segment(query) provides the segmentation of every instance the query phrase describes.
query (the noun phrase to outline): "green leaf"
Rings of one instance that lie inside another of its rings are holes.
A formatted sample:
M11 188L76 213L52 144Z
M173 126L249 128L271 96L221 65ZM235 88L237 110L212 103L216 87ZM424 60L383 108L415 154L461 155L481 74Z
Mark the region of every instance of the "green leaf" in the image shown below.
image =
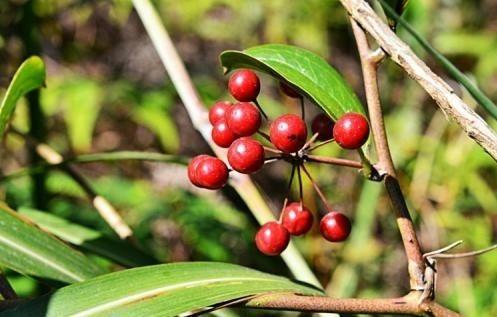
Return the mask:
M53 234L62 240L75 245L79 246L83 249L107 258L117 263L130 267L142 266L157 263L152 257L142 252L126 242L109 237L95 230L73 223L49 213L28 208L20 208L18 213L28 218L44 230Z
M40 230L34 225L26 221L0 201L0 265L4 266L23 274L35 276L45 279L59 281L67 283L79 282L98 275L104 273L102 270L82 254L71 248L59 240Z
M267 73L285 82L297 90L319 106L334 119L347 112L353 112L364 113L361 103L349 85L338 72L323 59L317 55L304 49L293 46L277 44L269 44L250 48L243 51L224 51L220 57L226 73L236 68L250 68Z
M53 316L173 316L242 298L249 296L271 292L289 292L307 295L324 295L313 287L290 281L285 278L264 273L232 264L212 262L190 262L159 265L132 269L108 274L80 283L75 284L59 289L48 297L23 304L12 310L4 311L0 316L32 316L36 315Z
M23 62L16 72L8 88L0 106L0 138L3 134L6 126L14 112L17 101L25 94L44 85L45 79L45 66L41 58L34 56Z

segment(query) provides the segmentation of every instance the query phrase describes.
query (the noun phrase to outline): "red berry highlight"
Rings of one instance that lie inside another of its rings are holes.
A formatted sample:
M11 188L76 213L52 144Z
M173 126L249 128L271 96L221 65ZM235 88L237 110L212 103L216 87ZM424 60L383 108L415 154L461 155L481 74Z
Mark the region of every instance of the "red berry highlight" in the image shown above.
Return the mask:
M258 76L253 71L246 69L235 71L229 80L228 87L231 94L236 100L243 102L255 101L260 91L260 82Z
M214 104L214 105L209 111L209 120L212 125L214 125L219 121L223 119L225 119L225 115L227 111L232 105L232 103L228 101L219 101Z
M333 133L334 123L332 119L327 115L323 113L321 113L316 116L313 120L311 126L312 132L313 134L318 133L318 135L317 140L324 141L329 140L333 138Z
M280 82L280 88L285 95L292 98L300 98L301 96L298 92L288 85L282 82Z
M291 153L300 150L305 143L307 138L307 128L305 123L299 116L292 114L287 114L277 118L270 126L270 140L278 149L286 153Z
M266 255L273 256L278 255L285 250L288 245L290 238L288 231L280 224L274 221L265 224L260 228L256 235L255 240L258 250Z
M252 173L260 169L264 164L264 149L262 145L257 141L248 137L245 137L235 140L229 148L227 155L228 160L232 168L237 171L241 173L248 174Z
M195 185L196 186L201 187L200 182L198 182L196 172L198 164L202 161L211 156L207 155L203 154L204 155L199 155L193 158L188 165L188 170L187 168L188 173L188 177L191 183Z
M259 128L261 124L261 115L259 111L253 104L246 102L241 102L232 106L227 113L226 116L228 127L236 134L240 136L249 136L255 133Z
M238 138L229 128L225 119L221 119L215 123L212 129L211 134L212 140L219 146L224 148L228 148L233 142L235 140Z
M282 220L282 224L287 230L291 235L301 235L307 233L311 229L313 221L313 216L309 209L306 208L302 203L298 202L293 202L288 204L283 211Z
M350 221L347 216L339 212L330 212L321 219L320 226L320 231L323 237L327 240L331 242L341 242L347 239L351 231L351 225Z
M349 149L357 149L361 147L367 140L369 135L369 125L367 119L363 115L356 113L347 113L340 118L335 124L333 131L333 135L336 141L342 148Z
M219 189L223 187L226 183L228 179L229 173L228 169L225 163L219 159L211 156L207 156L199 161L194 168L194 174L193 178L199 187L210 189Z

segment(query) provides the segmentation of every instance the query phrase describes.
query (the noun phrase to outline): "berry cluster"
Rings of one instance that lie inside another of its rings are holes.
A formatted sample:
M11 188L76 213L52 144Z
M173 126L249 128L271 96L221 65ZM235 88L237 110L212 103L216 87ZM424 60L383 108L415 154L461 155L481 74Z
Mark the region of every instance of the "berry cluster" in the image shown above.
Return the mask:
M301 170L308 177L327 209L326 213L321 219L319 228L322 236L327 240L333 242L341 242L347 238L351 230L351 223L347 216L332 209L318 186L303 163L314 162L341 165L360 168L362 163L342 159L324 158L310 154L314 149L334 141L344 149L359 149L369 137L369 123L363 115L351 112L345 114L335 122L327 115L323 113L316 116L311 123L312 138L308 139L308 131L304 116L304 105L302 96L287 84L281 83L281 89L288 97L301 99L302 115L286 114L277 118L269 124L269 135L260 130L263 118L268 119L257 100L260 89L260 80L252 70L242 69L233 73L228 84L229 92L239 102L220 101L214 104L209 113L209 120L212 125L211 137L214 143L223 148L228 148L227 159L231 169L244 174L250 174L257 171L267 163L279 160L287 161L293 166L288 187L289 191L296 170L300 186L300 200L296 202L289 202L285 199L279 220L266 223L258 231L255 238L256 247L265 255L278 255L288 246L290 235L299 236L305 234L312 228L314 218L313 213L303 204ZM188 167L188 177L193 184L199 187L209 189L220 189L227 183L230 170L222 160L208 155L199 155L192 159ZM267 147L253 137L256 132L275 147ZM277 156L266 157L264 152L271 152Z

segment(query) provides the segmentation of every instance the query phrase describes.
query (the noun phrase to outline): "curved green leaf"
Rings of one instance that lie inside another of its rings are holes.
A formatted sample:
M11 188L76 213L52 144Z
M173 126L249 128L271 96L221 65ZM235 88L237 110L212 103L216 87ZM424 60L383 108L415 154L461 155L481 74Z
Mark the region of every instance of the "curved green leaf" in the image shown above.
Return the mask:
M17 101L25 94L34 89L39 88L44 85L45 79L45 66L41 58L34 56L23 62L16 72L8 88L0 106L0 136L2 136L6 126L10 119L14 111Z
M254 295L272 292L289 292L307 295L323 295L321 292L312 287L293 282L288 279L260 272L232 264L209 262L190 262L159 265L138 268L112 273L59 289L48 297L23 304L12 310L4 311L0 316L31 316L35 315L54 316L174 316L242 298Z
M126 241L114 239L95 230L73 223L49 213L29 208L22 207L18 211L21 215L26 217L44 230L71 244L79 246L81 249L89 251L109 259L115 262L128 267L132 267L148 265L158 263L155 259L139 250Z
M347 112L353 112L364 113L361 103L351 88L339 73L321 57L307 50L293 46L277 44L268 44L250 48L243 51L226 51L221 54L221 61L226 73L236 68L250 68L265 72L287 83L314 102L333 118L335 119Z
M79 282L96 276L105 272L86 257L54 237L40 230L35 226L22 219L13 211L4 204L0 202L0 265L4 266L23 274L39 277L45 279L58 281L68 283Z

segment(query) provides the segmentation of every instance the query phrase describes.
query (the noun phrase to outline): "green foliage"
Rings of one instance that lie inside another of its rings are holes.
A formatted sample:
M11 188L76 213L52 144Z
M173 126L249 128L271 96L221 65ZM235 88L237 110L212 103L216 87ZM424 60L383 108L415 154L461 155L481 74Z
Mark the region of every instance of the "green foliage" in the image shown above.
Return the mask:
M21 273L45 279L69 283L81 281L103 273L103 271L82 254L73 250L62 242L43 232L33 225L23 220L5 205L0 202L0 263L4 266Z
M349 85L335 69L320 57L309 51L293 46L274 44L268 44L247 49L243 51L227 51L221 54L221 61L226 73L233 69L246 67L265 72L297 88L297 90L319 106L335 120L346 112L355 112L364 113L361 103Z
M18 316L31 316L35 315L54 316L80 315L91 316L127 315L142 316L175 316L207 307L254 295L272 292L287 292L309 295L321 295L321 292L309 286L296 283L284 278L267 274L232 264L209 262L199 262L195 263L180 263L152 266L127 270L108 274L80 283L59 289L49 296L20 306L15 310L2 312L1 316L7 316L12 313Z
M58 217L48 213L28 208L20 208L19 213L27 218L42 229L56 236L62 240L80 247L84 250L94 253L122 265L130 267L141 266L155 263L156 261L151 257L145 254L128 243L105 235L96 230L88 228L78 224L72 223L63 218Z
M17 70L8 88L0 106L0 137L3 136L4 131L10 119L14 112L17 101L25 94L44 85L45 79L45 66L43 62L39 57L33 56L25 61Z

